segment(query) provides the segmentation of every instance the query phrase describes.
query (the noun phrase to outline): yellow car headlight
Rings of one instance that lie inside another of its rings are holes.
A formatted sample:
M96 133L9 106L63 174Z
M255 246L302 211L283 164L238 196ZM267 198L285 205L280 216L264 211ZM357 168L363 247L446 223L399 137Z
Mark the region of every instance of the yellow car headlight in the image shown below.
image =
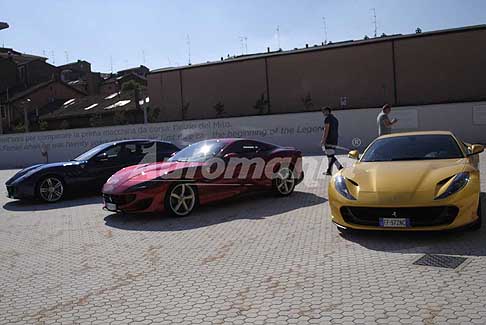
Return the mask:
M462 172L456 175L455 175L448 187L444 192L435 198L435 200L438 200L446 198L455 193L459 191L466 186L470 179L470 174L467 172Z
M349 200L356 200L356 199L349 191L347 187L345 178L343 176L339 175L337 175L334 179L334 184L337 191L344 197Z

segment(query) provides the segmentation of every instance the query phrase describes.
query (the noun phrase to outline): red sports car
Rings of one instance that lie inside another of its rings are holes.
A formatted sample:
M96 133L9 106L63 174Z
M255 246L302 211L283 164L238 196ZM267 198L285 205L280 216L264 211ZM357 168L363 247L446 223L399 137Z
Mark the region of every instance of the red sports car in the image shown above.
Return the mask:
M247 191L270 190L281 196L288 196L293 192L296 185L303 180L302 161L301 152L293 148L279 146L258 141L243 139L213 139L199 142L188 146L174 155L166 161L128 167L121 170L112 176L103 187L104 208L110 211L130 213L135 212L159 212L166 211L175 216L188 216L198 205L228 198Z

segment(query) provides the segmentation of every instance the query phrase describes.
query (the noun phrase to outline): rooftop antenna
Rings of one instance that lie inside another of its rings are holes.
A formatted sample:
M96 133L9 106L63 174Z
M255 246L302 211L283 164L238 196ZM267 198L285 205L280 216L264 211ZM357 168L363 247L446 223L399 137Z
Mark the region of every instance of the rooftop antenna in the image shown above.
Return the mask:
M324 17L322 17L323 22L324 34L325 38L324 39L324 44L327 44L328 35L327 34L327 29L326 18Z
M68 51L65 51L65 55L66 63L69 63L69 58Z
M247 40L248 38L245 36L240 36L240 38L239 36L240 42L242 54L246 54L248 53Z
M54 50L51 50L51 52L52 64L55 64L55 57Z
M188 64L191 65L191 45L189 33L188 35L187 33L186 40L188 55Z
M111 54L110 57L110 72L113 73L113 59Z
M376 10L377 9L373 8L370 10L373 12L373 16L374 32L374 36L376 39L377 35L377 25Z
M281 48L280 39L280 30L279 25L277 25L276 34L277 32L276 36L277 34L278 50L282 49Z
M170 58L171 57L167 57L168 62L169 66L173 66L172 65Z

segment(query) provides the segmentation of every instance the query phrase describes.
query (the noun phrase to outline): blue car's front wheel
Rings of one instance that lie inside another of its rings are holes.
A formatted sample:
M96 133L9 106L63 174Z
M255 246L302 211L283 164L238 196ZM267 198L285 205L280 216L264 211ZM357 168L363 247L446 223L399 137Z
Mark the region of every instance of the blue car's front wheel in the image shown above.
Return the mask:
M47 176L42 179L38 184L37 189L37 194L40 199L46 202L51 203L56 202L62 199L64 195L65 188L62 180L57 176Z

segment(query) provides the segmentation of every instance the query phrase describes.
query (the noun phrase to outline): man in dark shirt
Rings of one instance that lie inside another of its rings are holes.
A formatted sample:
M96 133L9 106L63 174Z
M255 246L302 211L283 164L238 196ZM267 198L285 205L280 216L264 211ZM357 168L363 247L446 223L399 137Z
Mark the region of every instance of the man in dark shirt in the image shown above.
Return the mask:
M325 117L323 135L321 141L321 145L329 161L327 171L324 173L327 175L332 175L332 168L334 163L339 170L343 168L341 164L335 156L335 152L338 142L338 131L339 123L337 119L331 112L331 108L327 107L321 110Z

